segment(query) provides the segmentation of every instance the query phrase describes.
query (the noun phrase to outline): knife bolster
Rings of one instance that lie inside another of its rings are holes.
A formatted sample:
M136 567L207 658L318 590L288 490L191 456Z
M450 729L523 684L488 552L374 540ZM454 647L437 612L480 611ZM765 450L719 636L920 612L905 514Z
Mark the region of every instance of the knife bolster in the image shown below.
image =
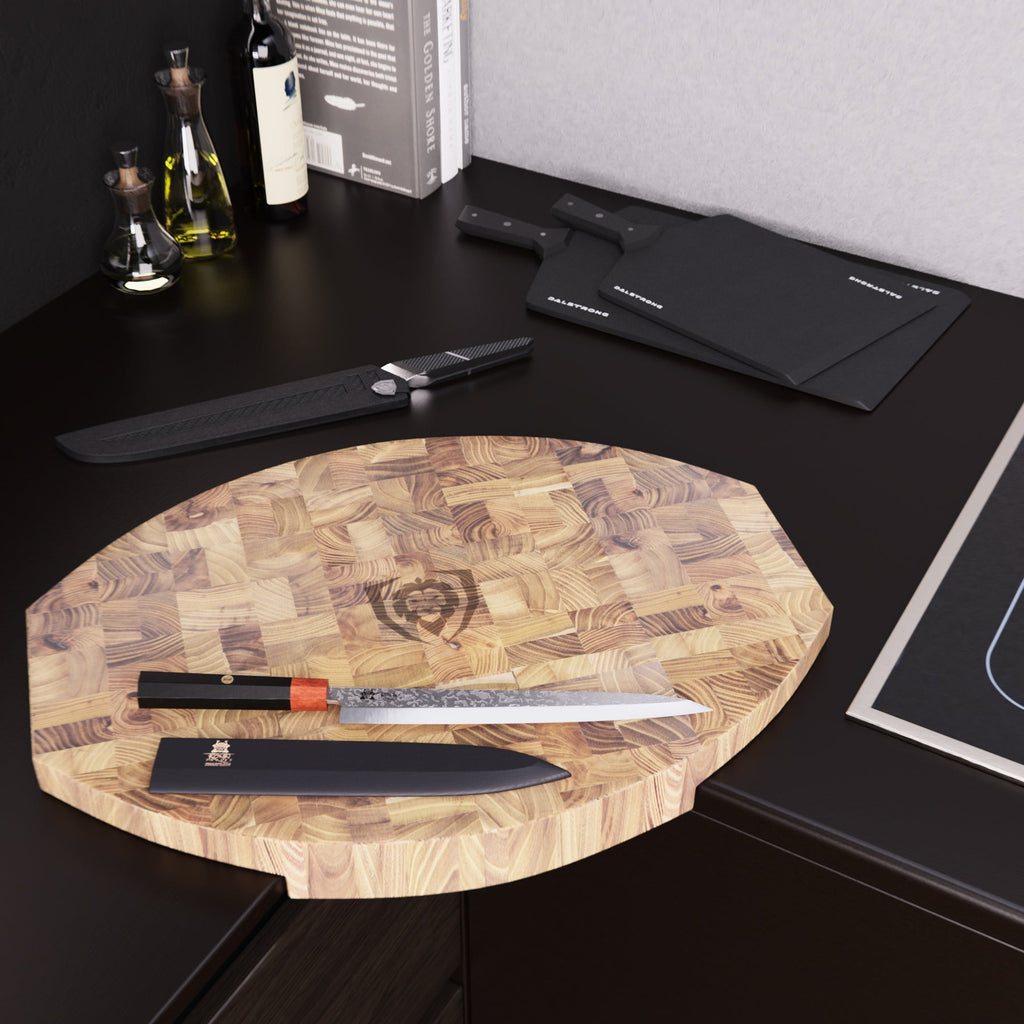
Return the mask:
M302 678L296 677L291 679L291 684L289 692L291 710L327 710L327 698L328 680L320 678Z

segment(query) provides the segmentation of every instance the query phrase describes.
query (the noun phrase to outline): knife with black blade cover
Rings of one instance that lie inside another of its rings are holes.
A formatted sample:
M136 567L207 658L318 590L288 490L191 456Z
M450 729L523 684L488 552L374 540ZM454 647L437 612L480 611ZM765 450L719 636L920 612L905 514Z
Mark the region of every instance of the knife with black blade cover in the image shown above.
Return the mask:
M59 435L55 442L64 453L80 461L103 463L129 462L203 449L223 444L408 406L411 389L428 387L529 356L533 339L521 337L492 343L402 359L380 367L364 366L103 424Z

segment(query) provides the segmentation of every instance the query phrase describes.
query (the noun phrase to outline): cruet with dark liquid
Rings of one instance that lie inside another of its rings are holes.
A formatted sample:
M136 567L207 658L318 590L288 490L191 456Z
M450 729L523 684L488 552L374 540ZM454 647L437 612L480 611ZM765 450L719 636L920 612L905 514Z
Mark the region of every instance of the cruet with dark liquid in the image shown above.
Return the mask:
M104 174L104 182L109 190L115 209L113 228L104 246L100 269L117 290L130 294L146 294L165 290L176 282L180 276L183 264L182 250L160 223L152 209L151 192L154 176L148 168L138 166L138 147L133 143L124 143L114 146L116 168Z

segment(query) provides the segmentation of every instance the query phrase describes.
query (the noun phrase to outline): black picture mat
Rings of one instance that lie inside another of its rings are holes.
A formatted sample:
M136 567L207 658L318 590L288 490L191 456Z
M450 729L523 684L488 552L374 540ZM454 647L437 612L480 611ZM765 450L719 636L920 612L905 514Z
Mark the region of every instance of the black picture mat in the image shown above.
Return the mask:
M1024 606L1017 600L1024 577L1024 445L1021 440L1024 424L1024 411L1016 419L983 479L849 710L849 715L1009 778L1024 782Z

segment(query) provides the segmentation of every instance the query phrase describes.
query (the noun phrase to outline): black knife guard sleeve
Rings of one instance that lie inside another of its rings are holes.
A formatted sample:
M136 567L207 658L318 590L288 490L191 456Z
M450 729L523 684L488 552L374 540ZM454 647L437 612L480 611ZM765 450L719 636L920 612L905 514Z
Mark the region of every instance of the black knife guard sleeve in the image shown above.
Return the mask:
M518 751L476 745L378 741L262 739L161 738L148 789L153 793L324 795L345 796L441 796L489 793L553 782L570 776L566 769Z
M66 454L81 461L101 463L127 462L197 450L372 413L405 407L409 404L409 388L404 380L375 366L366 366L233 395L62 434L55 439L58 447ZM392 394L373 392L373 385L382 381L394 382Z

